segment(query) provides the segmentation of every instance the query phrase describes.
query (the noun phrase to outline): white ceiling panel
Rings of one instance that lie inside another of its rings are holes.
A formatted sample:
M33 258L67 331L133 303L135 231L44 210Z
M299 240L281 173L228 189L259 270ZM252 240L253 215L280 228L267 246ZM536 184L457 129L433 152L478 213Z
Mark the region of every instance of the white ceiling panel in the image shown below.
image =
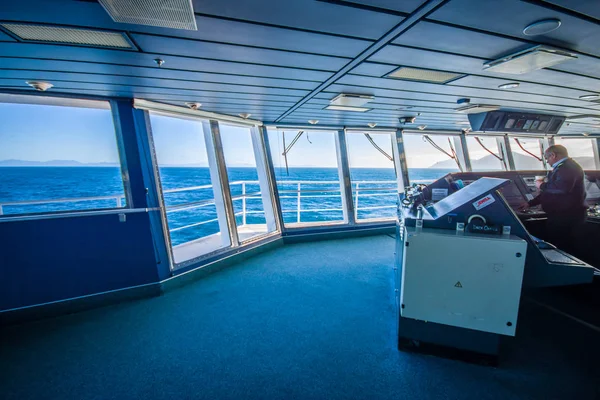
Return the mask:
M101 71L112 73L112 65L118 65L137 66L158 69L154 59L160 56L165 60L164 69L177 69L191 71L216 72L232 74L266 77L272 77L321 81L331 76L331 72L290 68L212 60L207 60L187 57L167 56L150 53L145 54L135 52L100 49L92 49L66 46L12 43L0 43L0 54L4 57L10 57L14 58L25 57L30 60L53 60L87 62L93 64L89 66L91 72Z
M348 36L370 39L377 39L403 19L398 16L362 10L350 7L344 7L324 2L312 0L296 0L292 1L270 0L256 0L250 1L228 0L213 1L193 0L195 13L212 15L280 26L284 26Z
M518 79L544 84L565 86L585 90L595 90L600 91L600 80L593 78L565 73L550 69L543 69L520 75L510 74L501 74L483 70L483 64L489 60L479 58L441 53L434 51L410 48L394 45L388 45L371 57L369 61L416 67L426 68L471 74L482 75L504 79L508 81ZM571 60L562 65L581 63L582 60Z
M599 4L597 0L544 0L548 3L554 4L565 8L594 18L600 20L600 9Z
M396 44L410 46L448 52L489 59L493 59L506 53L511 52L523 46L527 47L532 45L520 40L514 40L488 34L485 34L440 24L432 22L422 21L402 35L392 43Z
M162 37L138 34L132 34L133 38L143 51L157 54L170 55L180 55L192 57L260 64L264 64L331 71L336 71L348 63L349 59L337 57L331 57L292 52L223 44L217 43L199 42L185 39Z
M520 38L527 39L531 38L523 34L523 29L530 24L539 20L554 18L560 19L562 23L560 28L550 33L532 38L537 42L555 45L589 54L600 55L600 49L598 45L600 41L600 24L586 21L558 12L523 1L505 0L484 1L476 0L452 0L444 6L435 11L427 18L470 27Z

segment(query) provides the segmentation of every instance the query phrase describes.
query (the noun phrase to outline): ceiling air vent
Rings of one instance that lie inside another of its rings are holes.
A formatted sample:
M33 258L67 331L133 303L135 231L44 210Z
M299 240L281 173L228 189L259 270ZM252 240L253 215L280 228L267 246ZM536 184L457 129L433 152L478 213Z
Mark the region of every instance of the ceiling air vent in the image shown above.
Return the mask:
M176 29L197 30L197 26L193 9L192 0L98 0L115 22L133 24L153 26Z
M22 41L59 43L66 44L72 44L99 47L131 49L135 49L125 34L120 32L104 31L43 25L39 25L15 23L0 23L1 26Z
M388 78L392 78L406 80L442 84L444 84L462 77L466 75L452 72L433 70L408 67L400 67L387 75Z

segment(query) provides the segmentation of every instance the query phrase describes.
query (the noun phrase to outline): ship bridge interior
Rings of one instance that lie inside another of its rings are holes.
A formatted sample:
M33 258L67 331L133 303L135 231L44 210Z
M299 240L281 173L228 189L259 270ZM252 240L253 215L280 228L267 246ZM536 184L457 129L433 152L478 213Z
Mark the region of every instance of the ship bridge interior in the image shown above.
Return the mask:
M514 197L507 190L502 197L533 236L543 235L542 214L517 215L516 210L551 168L543 155L551 145L562 144L585 172L588 214L585 230L578 234L586 250L576 256L592 268L600 268L596 247L600 228L600 2L582 0L149 0L0 1L0 397L8 399L168 398L229 398L600 399L599 271L584 285L576 279L523 290L516 338L507 344L498 368L397 350L398 292L396 285L400 205L406 190L455 174L467 183L485 176L520 180Z

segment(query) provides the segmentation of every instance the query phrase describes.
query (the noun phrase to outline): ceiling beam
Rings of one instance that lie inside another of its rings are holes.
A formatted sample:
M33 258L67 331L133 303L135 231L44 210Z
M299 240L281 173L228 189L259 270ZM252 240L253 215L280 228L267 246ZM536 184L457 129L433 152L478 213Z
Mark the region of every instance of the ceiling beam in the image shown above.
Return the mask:
M382 48L390 43L394 40L401 34L412 27L421 20L450 0L428 0L412 13L366 49L320 85L308 94L297 103L279 117L275 122L279 122L316 95L327 87L335 82L361 63L370 57Z

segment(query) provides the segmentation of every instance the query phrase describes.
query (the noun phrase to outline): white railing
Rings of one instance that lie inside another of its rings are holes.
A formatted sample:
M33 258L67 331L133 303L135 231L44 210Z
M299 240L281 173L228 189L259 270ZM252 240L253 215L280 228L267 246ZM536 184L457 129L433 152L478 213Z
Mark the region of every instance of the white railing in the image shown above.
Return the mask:
M277 181L283 214L296 213L296 223L308 222L312 221L302 221L302 215L308 213L332 212L330 211L342 212L341 190L339 186L340 181ZM396 181L354 181L352 185L354 204L354 216L358 221L358 211L363 210L392 209L396 207L394 203L359 207L368 198L389 196L397 192ZM232 195L233 203L241 201L241 210L234 215L242 217L242 225L247 225L247 215L263 214L263 211L248 210L248 201L262 199L261 191L248 192L248 186L259 186L259 181L236 181L229 184L231 188L241 186L240 190L230 190L241 194ZM71 203L87 201L113 200L117 208L123 207L124 201L124 196L120 195L40 200L0 203L0 216L7 206L12 207L35 205L45 205L59 203ZM167 215L206 207L215 206L215 201L211 192L209 199L187 202L166 206ZM340 199L340 207L328 207L302 208L302 202L303 198L305 206L312 199ZM164 190L163 192L166 198L170 194L206 190L212 190L213 185L204 185ZM215 222L218 222L218 217L168 229L171 233ZM295 199L295 209L285 209L283 203L286 199ZM385 187L366 187L366 185L390 185ZM319 188L319 186L330 186L330 188ZM286 189L286 187L293 187L293 189Z

